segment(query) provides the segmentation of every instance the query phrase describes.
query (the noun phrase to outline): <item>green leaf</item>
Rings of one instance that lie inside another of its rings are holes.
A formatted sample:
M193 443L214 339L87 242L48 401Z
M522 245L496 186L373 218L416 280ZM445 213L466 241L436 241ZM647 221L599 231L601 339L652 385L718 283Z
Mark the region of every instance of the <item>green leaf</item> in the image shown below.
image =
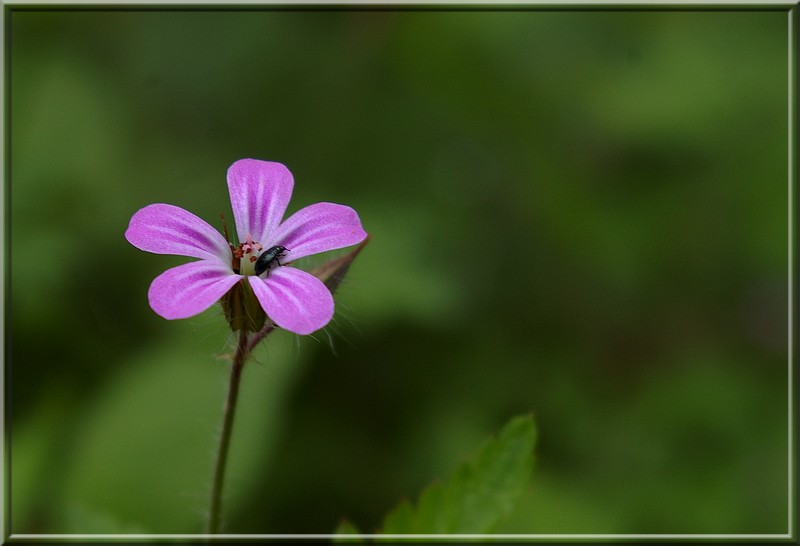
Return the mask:
M446 484L436 483L422 491L416 511L407 500L402 502L386 516L380 532L384 534L481 534L490 533L501 520L513 511L527 485L533 466L533 450L536 438L536 429L531 416L521 416L512 419L504 428L496 439L490 439L484 444L473 459L462 464Z
M497 440L487 442L474 464L461 465L449 487L448 503L453 509L449 531L456 533L475 533L490 532L499 520L513 510L517 501L527 485L533 467L533 451L536 435L534 423L531 416L514 418L503 430Z
M411 526L404 529L399 529L394 532L401 534L406 533L416 532L425 533L448 533L448 521L447 492L443 483L434 483L426 488L420 496L417 512Z
M383 533L388 534L399 534L404 532L403 530L413 527L415 515L413 507L407 500L403 500L393 511L386 516L383 525Z
M364 542L360 537L349 537L346 535L357 535L361 533L356 526L344 518L340 523L335 532L339 536L334 538L334 542Z

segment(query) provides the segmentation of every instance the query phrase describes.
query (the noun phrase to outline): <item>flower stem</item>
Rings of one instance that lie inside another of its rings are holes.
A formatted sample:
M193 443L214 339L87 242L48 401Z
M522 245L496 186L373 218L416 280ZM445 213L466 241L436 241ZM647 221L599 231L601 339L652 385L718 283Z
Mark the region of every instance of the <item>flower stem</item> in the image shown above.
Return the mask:
M230 381L227 400L224 409L224 415L213 479L211 498L207 530L207 534L215 534L219 532L221 517L221 504L225 470L238 394L241 374L245 361L252 348L248 343L248 334L243 330L240 335L235 355L232 364Z

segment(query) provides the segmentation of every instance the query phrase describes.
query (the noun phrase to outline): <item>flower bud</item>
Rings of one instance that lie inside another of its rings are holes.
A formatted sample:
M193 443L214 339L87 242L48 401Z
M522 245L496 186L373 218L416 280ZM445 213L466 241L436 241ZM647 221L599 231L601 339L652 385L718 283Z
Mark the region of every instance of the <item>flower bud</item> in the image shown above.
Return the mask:
M350 265L370 239L369 234L368 236L356 247L345 255L332 259L316 268L310 272L324 283L329 290L333 293L342 281L349 268Z

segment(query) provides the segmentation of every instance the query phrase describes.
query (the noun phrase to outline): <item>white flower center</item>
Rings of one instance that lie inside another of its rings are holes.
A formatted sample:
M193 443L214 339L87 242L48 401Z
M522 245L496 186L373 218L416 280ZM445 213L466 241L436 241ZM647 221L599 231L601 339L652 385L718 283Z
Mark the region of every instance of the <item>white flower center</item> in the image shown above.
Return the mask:
M251 275L255 275L255 264L259 256L263 250L263 245L253 241L249 233L246 237L245 242L239 244L238 248L233 249L233 268L236 269L236 263L238 260L238 273L246 276Z
M253 253L249 254L245 254L240 263L240 274L247 276L251 275L255 275L255 262L258 256ZM253 258L252 260L249 258Z

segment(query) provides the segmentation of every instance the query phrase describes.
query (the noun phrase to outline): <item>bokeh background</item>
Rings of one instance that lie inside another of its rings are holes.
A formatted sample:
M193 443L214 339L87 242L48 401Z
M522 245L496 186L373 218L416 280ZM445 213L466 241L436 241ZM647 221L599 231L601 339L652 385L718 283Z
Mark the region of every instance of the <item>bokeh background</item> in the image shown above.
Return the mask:
M218 306L190 320L167 322L148 309L146 291L156 274L187 259L145 254L122 238L132 213L151 202L176 203L217 226L220 211L232 222L224 172L243 156L283 162L297 181L290 212L317 201L343 202L358 210L371 239L337 294L337 314L331 326L309 338L275 333L245 369L227 482L225 531L241 533L330 533L344 516L369 533L401 498L414 499L425 485L447 476L513 415L533 413L539 430L535 470L524 500L497 531L523 533L786 533L788 515L787 258L787 14L783 11L380 10L363 8L338 10L13 10L7 12L10 79L10 306L6 369L12 533L201 533L227 376L231 336Z

